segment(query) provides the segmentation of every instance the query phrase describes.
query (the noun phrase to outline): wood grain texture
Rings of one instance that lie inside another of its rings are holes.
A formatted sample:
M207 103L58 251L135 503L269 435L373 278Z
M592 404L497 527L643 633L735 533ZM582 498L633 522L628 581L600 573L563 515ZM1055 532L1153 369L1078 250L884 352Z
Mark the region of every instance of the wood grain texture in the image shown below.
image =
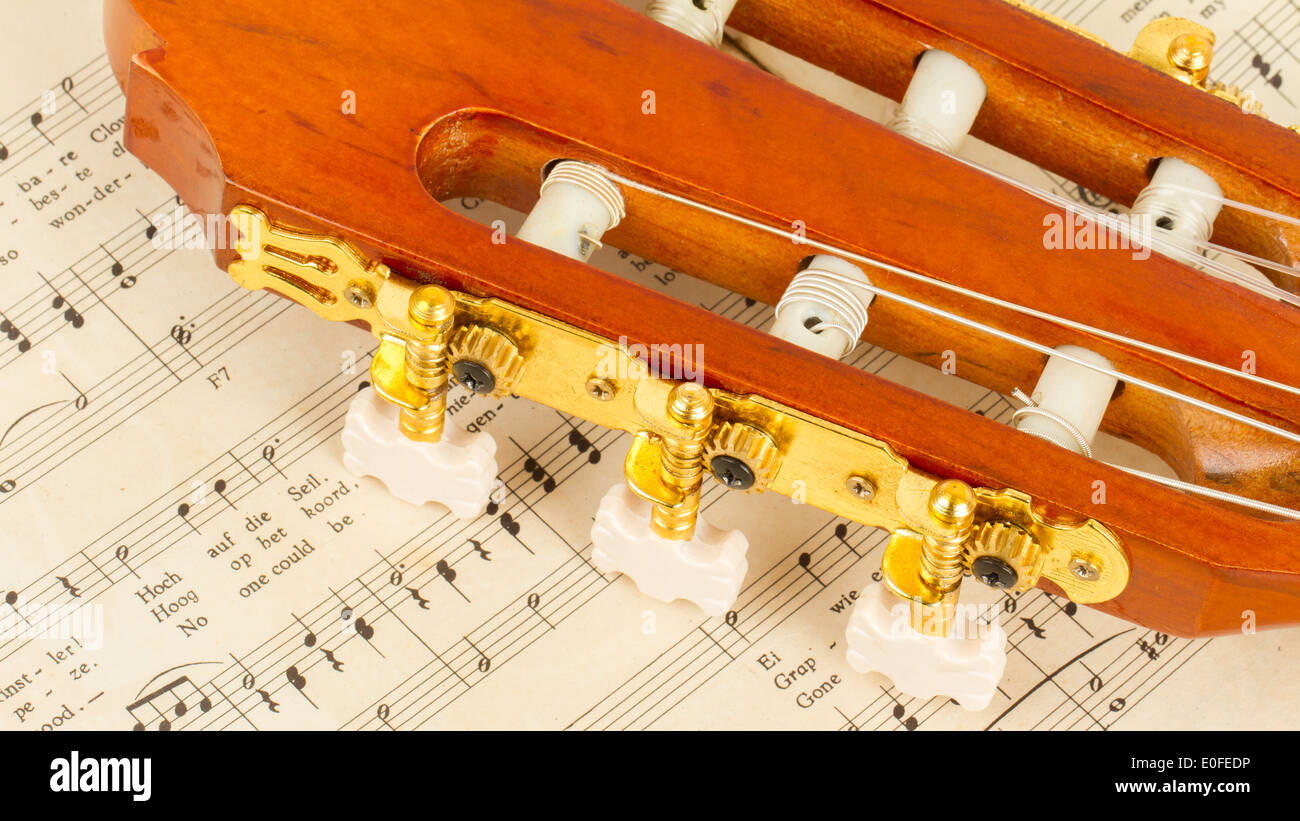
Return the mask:
M490 230L438 205L449 196L482 196L522 208L532 206L543 164L556 156L589 160L649 184L781 227L801 219L815 238L981 291L1231 365L1254 349L1262 376L1300 385L1300 318L1274 304L1161 259L1137 262L1125 252L1051 252L1042 246L1045 207L1033 198L603 0L447 0L433 5L377 0L361 12L346 2L238 0L202 5L155 0L106 0L106 38L128 97L128 147L170 182L194 211L217 214L248 202L289 226L341 235L408 276L514 302L613 339L705 345L708 383L739 392L754 392L886 441L921 469L991 487L1017 487L1064 515L1096 517L1115 530L1131 553L1134 574L1126 593L1102 608L1178 636L1236 631L1247 608L1266 626L1300 622L1300 529L1171 492L663 295L523 243L492 244ZM645 195L628 191L628 219L606 238L613 244L768 302L776 302L808 248ZM1129 386L1111 407L1108 428L1154 447L1189 478L1211 478L1229 488L1295 504L1297 449L1203 417ZM1300 407L1287 395L952 296L874 269L876 283L1050 345L1078 343L1108 356L1122 370L1299 431ZM959 355L958 374L999 391L1033 386L1043 358L876 301L867 339L929 363L947 349ZM640 112L645 90L656 92L657 113ZM355 116L340 110L344 91L356 94ZM1106 504L1092 503L1096 480L1108 485Z

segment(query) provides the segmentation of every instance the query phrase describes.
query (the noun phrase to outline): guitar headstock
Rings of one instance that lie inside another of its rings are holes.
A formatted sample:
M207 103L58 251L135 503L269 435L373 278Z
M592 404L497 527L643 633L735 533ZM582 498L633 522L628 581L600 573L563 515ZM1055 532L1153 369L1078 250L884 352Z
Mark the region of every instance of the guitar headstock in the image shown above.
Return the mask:
M789 495L853 520L895 531L883 569L894 593L912 602L914 626L945 632L963 572L1010 587L1035 583L1171 634L1235 632L1248 609L1262 626L1300 622L1300 309L1290 302L1300 235L1300 134L1260 117L1246 97L1206 79L1207 37L1195 27L1150 30L1129 56L1003 0L855 0L656 3L657 14L708 42L728 24L898 100L909 95L892 129L864 119L607 0L411 3L377 0L361 14L352 3L234 0L182 10L165 0L106 0L109 53L127 93L128 148L166 178L196 213L229 216L240 238L215 256L241 286L273 289L331 319L366 324L380 339L368 425L383 426L386 406L409 442L441 442L448 369L466 386L521 396L634 435L626 466L630 497L609 499L608 536L626 546L644 537L681 542L717 537L715 554L734 559L736 546L699 521L695 507L704 471L737 488ZM602 241L784 310L778 338L589 267L585 258ZM836 361L860 339L1003 393L1030 399L1011 428ZM1145 216L1128 221L1041 196L949 153L967 130ZM1174 487L1089 457L1097 427L1156 453L1191 487ZM532 213L522 241L506 241L439 203L472 195ZM683 350L707 351L702 385L680 378ZM1247 273L1200 255L1213 242L1250 264ZM685 594L714 609L727 597L711 591ZM633 514L650 516L649 534L634 533ZM1075 242L1083 227L1112 243ZM490 475L484 456L464 470ZM670 352L649 369L646 351Z

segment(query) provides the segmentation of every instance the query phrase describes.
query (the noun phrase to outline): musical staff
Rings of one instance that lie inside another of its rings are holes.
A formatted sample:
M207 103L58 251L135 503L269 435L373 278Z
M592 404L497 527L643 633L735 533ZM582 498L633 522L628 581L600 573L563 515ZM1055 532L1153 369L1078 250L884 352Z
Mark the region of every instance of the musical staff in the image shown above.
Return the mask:
M0 173L15 173L44 148L53 145L102 111L122 106L122 97L106 55L101 54L58 82L59 95L55 96L54 112L47 114L43 109L49 99L42 95L0 120ZM73 105L58 105L59 96L69 100Z

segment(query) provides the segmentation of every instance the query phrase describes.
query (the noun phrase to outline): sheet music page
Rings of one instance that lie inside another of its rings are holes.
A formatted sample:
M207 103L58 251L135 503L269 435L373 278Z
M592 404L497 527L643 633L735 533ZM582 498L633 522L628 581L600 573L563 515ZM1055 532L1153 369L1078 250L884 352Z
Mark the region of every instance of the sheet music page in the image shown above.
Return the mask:
M592 567L589 534L598 499L621 475L628 438L523 400L486 398L455 388L449 399L453 422L495 435L505 496L472 522L394 500L376 480L355 478L342 467L339 436L348 402L366 382L375 340L367 332L326 322L286 300L237 288L206 252L155 243L158 221L178 208L171 189L123 149L124 102L104 54L98 1L48 0L8 9L0 66L0 428L0 723L5 729L341 729L530 728L1087 729L1300 727L1300 630L1204 640L1167 637L1035 590L1016 596L977 592L1001 606L1009 639L1007 672L990 708L973 714L944 699L906 698L880 677L853 673L844 660L844 633L853 597L877 572L885 535L774 495L730 494L708 481L702 507L719 527L743 527L750 539L748 575L732 616L706 619L693 605L659 603ZM1123 45L1158 13L1192 16L1219 31L1215 77L1252 89L1275 121L1297 122L1299 7L1288 0L1044 0L1043 8ZM771 309L607 247L594 263L756 327L770 325ZM1013 409L1007 398L865 346L852 355L852 364L1005 421ZM776 73L876 119L884 110L882 99L741 37L733 43ZM1075 195L1095 196L1026 164L975 144L965 154ZM476 219L505 219L513 233L522 217L486 202L452 203ZM1106 438L1101 457L1140 460L1132 447Z

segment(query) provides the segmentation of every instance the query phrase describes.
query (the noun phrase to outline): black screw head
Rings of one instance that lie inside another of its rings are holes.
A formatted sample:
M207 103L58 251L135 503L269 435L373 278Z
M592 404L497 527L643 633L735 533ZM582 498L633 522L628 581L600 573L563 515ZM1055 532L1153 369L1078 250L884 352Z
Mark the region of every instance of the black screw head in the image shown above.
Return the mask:
M1014 568L1000 558L994 556L986 555L977 557L972 563L971 568L972 575L982 583L988 586L1001 589L1012 589L1018 581L1018 575Z
M481 363L473 360L459 360L452 365L452 372L457 382L472 392L483 394L491 393L495 387L495 379L490 369Z
M729 489L742 491L750 489L755 484L755 476L751 468L743 461L735 457L723 454L714 457L710 463L710 471L716 479Z

